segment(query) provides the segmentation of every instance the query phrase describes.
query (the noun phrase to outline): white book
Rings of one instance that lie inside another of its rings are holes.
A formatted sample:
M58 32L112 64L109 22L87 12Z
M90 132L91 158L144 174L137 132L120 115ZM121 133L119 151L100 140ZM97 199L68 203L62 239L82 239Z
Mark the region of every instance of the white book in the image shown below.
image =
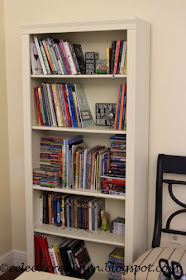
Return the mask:
M123 74L124 70L124 66L126 54L127 43L125 40L123 43L123 47L121 59L120 70L119 74Z
M44 75L47 75L47 72L43 59L39 45L38 40L36 35L33 35L34 40L35 44L38 54L41 65L43 72Z
M40 61L39 57L35 43L30 43L30 52L31 64L32 74L37 75L43 74L43 72Z
M74 74L72 75L78 74L75 64L75 62L74 62L72 54L70 48L69 42L65 41L63 41L64 50L65 50L66 57L70 66L71 73Z
M40 212L40 223L43 223L43 195L40 195L39 198Z
M59 267L56 256L55 251L55 249L54 248L50 248L48 249L49 253L53 268L54 268L54 273L60 275L61 275L61 272L59 271Z

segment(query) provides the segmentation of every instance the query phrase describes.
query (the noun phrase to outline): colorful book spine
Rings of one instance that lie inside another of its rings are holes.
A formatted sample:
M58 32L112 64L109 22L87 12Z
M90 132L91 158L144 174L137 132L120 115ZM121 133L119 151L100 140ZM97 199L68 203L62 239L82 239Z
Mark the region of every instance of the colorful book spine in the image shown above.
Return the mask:
M58 74L61 74L61 70L60 70L59 66L55 53L52 43L50 38L47 38L47 41L49 45L53 59L55 67L56 65L56 70Z
M37 107L38 117L39 121L39 125L43 125L43 121L42 116L40 104L39 100L38 89L36 86L34 89L35 96Z
M48 74L47 73L47 72L43 59L39 45L37 36L35 35L33 36L36 47L40 61L41 65L44 75Z
M67 69L67 74L69 74L70 76L71 72L70 67L67 59L66 56L63 43L63 40L60 40L59 45L60 50L62 54L63 60L65 65L66 71Z
M70 47L70 43L68 41L64 41L63 43L66 56L67 59L70 66L71 74L75 75L76 74L78 73L76 68L75 63L73 59L73 58Z
M126 55L127 42L125 40L123 43L123 47L121 61L120 70L119 74L121 74L121 76L124 72L124 66Z
M46 55L51 69L52 73L56 73L55 72L52 62L49 52L47 46L46 40L42 40L42 42Z
M43 45L41 40L39 40L39 43L41 52L45 66L46 70L47 70L47 74L51 74L50 68L47 58Z
M42 116L43 124L46 125L46 121L45 117L44 108L42 97L42 94L41 89L39 86L38 91L39 100L41 111Z
M119 54L120 48L121 40L118 40L116 44L116 50L115 54L114 67L113 74L117 74L117 68L118 64Z
M118 129L121 130L122 128L123 116L124 106L124 102L125 88L125 84L122 84L122 90L121 99L120 112L119 121L119 125Z
M45 40L47 49L52 63L54 71L54 72L52 73L57 74L57 68L55 64L53 55L51 49L51 48L47 40Z

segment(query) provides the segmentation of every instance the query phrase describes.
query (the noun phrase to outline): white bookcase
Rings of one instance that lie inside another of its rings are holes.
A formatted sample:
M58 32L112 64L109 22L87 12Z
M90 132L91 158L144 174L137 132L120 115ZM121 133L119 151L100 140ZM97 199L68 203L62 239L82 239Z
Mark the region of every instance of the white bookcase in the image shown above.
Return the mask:
M110 252L117 246L125 247L125 264L130 265L134 259L146 250L147 216L148 166L148 137L149 115L149 70L150 48L150 24L137 18L128 18L72 22L50 23L28 25L22 26L22 57L24 113L24 135L25 169L26 209L27 255L27 265L34 265L34 232L45 233L59 236L85 240L89 252L94 265L105 266ZM127 134L126 179L126 197L121 197L103 194L99 192L86 190L50 189L53 191L106 198L106 209L111 213L111 220L119 216L125 217L126 223L125 235L117 235L107 232L100 231L93 233L89 233L83 230L71 229L67 228L63 230L59 227L39 223L39 194L49 189L33 186L33 168L39 167L40 136L66 136L71 137L81 133L89 147L99 143L110 146L109 137L117 133ZM94 126L85 128L43 127L38 126L38 122L33 87L41 85L42 82L80 83L84 86L93 116L95 116L95 102L116 102L117 90L120 83L127 82L127 131L112 130L106 127ZM98 51L100 59L106 59L106 48L110 46L112 40L127 39L127 75L32 75L30 64L30 44L33 40L33 34L37 34L39 38L44 38L48 35L82 45L83 51ZM91 279L108 279L108 274L104 271L93 275Z

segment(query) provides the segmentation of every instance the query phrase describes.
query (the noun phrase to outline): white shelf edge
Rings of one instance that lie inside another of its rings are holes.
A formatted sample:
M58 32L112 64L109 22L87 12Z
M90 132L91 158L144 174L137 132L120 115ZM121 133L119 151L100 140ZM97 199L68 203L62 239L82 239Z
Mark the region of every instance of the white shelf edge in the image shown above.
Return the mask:
M93 232L94 233L88 232L82 229L66 228L58 227L53 225L43 224L36 224L34 227L34 232L52 235L70 238L81 240L98 243L123 247L125 246L125 241L124 243L125 236L123 235L114 234L107 231L101 231L101 230Z
M102 74L86 75L58 75L54 74L50 75L35 75L31 74L31 78L57 78L72 79L70 78L75 79L101 79L99 78L108 79L120 79L127 78L127 75L113 74Z
M62 193L66 193L80 195L90 196L103 198L119 200L123 201L125 200L125 196L121 196L105 194L100 193L102 192L89 190L79 189L75 190L73 189L55 188L41 187L38 185L33 185L33 190L46 191L57 192Z
M85 133L89 133L106 134L126 134L128 133L124 130L119 130L109 129L108 127L98 126L91 126L83 128L61 127L54 127L46 126L34 125L33 127L32 125L32 130L37 130L54 131L61 131L72 132Z

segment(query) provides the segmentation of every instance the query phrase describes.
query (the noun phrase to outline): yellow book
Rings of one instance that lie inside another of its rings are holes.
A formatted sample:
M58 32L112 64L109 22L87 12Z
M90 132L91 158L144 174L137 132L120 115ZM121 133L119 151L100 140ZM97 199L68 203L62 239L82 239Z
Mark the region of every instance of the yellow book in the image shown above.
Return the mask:
M110 54L111 48L107 48L107 74L110 74Z

